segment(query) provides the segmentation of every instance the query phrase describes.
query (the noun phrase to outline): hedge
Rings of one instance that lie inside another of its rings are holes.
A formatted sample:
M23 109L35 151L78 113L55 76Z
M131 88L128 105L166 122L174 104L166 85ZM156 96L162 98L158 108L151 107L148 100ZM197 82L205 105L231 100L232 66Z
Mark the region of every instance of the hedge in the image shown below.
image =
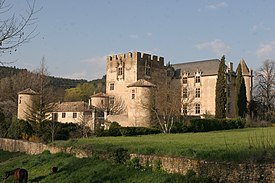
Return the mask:
M190 125L188 127L188 131L191 132L203 132L221 130L226 130L233 129L244 128L245 124L245 119L241 118L235 118L233 119L194 119L190 121Z

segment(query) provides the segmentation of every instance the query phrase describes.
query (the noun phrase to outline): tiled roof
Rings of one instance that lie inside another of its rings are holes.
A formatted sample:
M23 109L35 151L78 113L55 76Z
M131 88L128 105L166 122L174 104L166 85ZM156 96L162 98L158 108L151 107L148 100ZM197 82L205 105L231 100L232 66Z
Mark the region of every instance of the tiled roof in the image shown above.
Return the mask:
M75 102L64 102L58 103L56 104L54 112L83 112L87 110L88 108L88 104L83 101L79 101Z
M152 82L147 81L144 79L139 79L139 80L127 86L128 87L155 87L157 86L151 83Z
M92 97L103 97L107 98L108 96L108 95L102 92L98 92L100 93L97 93L91 96Z
M198 71L202 72L202 76L211 75L216 75L218 72L220 62L221 61L217 59L213 59L211 60L205 60L201 61L189 62L177 64L173 64L172 66L174 67L175 71L175 77L179 77L181 73L187 72L188 74L189 72L189 76L194 76L194 73Z
M22 91L18 92L18 94L24 94L35 95L39 95L39 93L38 93L33 90L29 88L26 89Z

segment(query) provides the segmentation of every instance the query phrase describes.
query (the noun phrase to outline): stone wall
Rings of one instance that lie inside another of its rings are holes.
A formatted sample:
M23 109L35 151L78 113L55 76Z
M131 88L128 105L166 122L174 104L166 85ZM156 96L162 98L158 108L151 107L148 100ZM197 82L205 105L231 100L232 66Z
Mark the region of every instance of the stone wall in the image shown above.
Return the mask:
M89 157L89 155L87 152L77 149L75 149L71 147L60 147L50 146L40 143L36 143L27 141L8 139L4 138L0 138L0 149L11 152L23 152L27 154L33 155L42 153L44 151L48 151L53 154L61 152L72 154L77 157L80 158Z
M218 182L224 182L229 183L242 182L257 183L261 182L270 183L275 183L275 162L271 161L262 163L257 163L253 162L240 164L228 162L215 162L199 160L181 157L154 156L150 155L142 155L132 154L131 158L137 157L139 160L141 165L146 166L150 165L153 169L160 163L163 170L170 173L175 173L186 174L188 170L193 170L199 175L207 176Z
M156 156L150 155L131 154L130 157L133 158L138 158L141 165L146 166L150 166L154 169L157 165L161 165L161 168L165 171L169 173L175 173L186 174L187 171L193 169L198 175L202 175L212 177L215 181L220 182L232 183L239 182L243 182L256 183L260 182L271 183L275 182L275 162L270 160L268 162L267 160L260 163L253 162L240 164L227 162L215 162L199 160L181 157ZM58 147L50 146L40 143L36 143L25 141L16 140L10 139L0 138L0 149L7 151L14 152L23 152L29 154L37 154L41 153L46 150L50 151L51 153L55 153L62 152L72 154L79 158L88 157L92 155L92 152L88 152L70 147Z

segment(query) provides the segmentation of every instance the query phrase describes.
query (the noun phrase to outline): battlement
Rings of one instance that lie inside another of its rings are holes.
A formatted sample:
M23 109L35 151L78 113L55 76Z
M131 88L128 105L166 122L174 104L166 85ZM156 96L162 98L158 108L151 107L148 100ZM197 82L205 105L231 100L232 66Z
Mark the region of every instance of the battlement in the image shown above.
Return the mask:
M156 61L164 63L164 58L162 57L157 56L145 53L137 52L130 52L126 54L119 54L115 55L107 56L107 61L116 61L132 59L141 60Z

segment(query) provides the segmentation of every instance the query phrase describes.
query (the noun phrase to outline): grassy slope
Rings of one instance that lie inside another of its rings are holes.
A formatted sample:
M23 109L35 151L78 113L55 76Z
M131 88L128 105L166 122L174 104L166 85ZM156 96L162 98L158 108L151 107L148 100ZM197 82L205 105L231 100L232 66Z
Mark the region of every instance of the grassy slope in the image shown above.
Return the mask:
M132 153L151 154L177 156L185 156L194 158L215 160L240 161L252 159L259 159L267 152L275 158L275 145L274 141L275 135L275 128L247 128L245 129L232 130L224 131L220 131L201 133L170 134L164 134L143 136L131 137L103 137L62 141L55 142L55 145L66 146L73 146L92 150L105 149L108 147L123 147L128 149Z
M39 155L33 155L33 156L21 154L7 153L0 150L0 156L5 155L7 157L6 161L0 162L0 170L1 176L4 171L10 170L19 167L27 169L29 174L29 182L52 182L61 183L92 182L96 183L107 182L117 183L126 182L136 182L134 183L143 182L154 182L158 183L165 182L211 182L204 178L199 179L193 176L185 177L181 175L175 174L168 174L161 172L152 172L148 170L138 170L132 167L127 167L124 165L111 164L110 162L97 159L91 158L78 159L70 155L63 154L61 153L52 155L46 152ZM59 170L55 175L51 173L51 166L58 166ZM9 177L6 183L13 182L13 177Z

